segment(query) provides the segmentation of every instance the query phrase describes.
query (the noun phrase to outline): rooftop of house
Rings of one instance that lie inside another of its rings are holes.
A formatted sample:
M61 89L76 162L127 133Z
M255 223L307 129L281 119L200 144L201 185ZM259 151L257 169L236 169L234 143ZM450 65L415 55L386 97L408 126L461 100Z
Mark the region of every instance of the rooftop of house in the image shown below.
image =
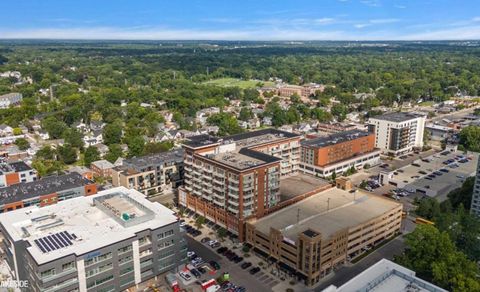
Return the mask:
M145 230L153 230L176 222L177 218L173 211L159 204L148 201L142 194L136 191L122 187L118 187L100 192L96 195L79 197L63 201L53 205L42 207L34 206L1 214L0 219L7 232L14 241L27 240L29 244L27 250L38 264L43 264L71 254L82 255L94 252L101 248L136 236L138 232Z
M100 160L90 163L93 165L98 168L103 170L104 169L110 169L114 167L114 165L110 162L106 160Z
M425 116L417 113L409 112L392 112L370 118L373 120L382 120L394 122L400 123L398 122L403 122L415 119L420 117L424 117Z
M296 243L299 234L307 231L321 234L323 239L327 239L332 235L342 230L353 228L374 218L390 210L400 207L400 203L377 196L370 195L359 191L352 193L336 188L331 188L278 211L271 215L261 218L254 223L257 230L265 234L269 234L271 228L281 231L284 237Z
M309 140L301 141L301 145L316 148L320 148L349 141L368 136L374 134L365 131L357 130L351 130L349 131L336 133L325 137L321 137Z
M48 176L36 181L17 184L2 188L0 188L0 204L6 204L26 200L40 196L54 193L92 184L94 183L84 178L79 173L74 172L62 175L56 175Z

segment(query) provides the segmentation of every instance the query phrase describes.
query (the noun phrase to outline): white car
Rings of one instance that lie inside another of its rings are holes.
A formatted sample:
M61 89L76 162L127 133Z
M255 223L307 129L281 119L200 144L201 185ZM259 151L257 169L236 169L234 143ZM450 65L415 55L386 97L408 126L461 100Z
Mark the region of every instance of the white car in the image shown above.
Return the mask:
M208 243L209 246L213 246L215 244L219 242L216 240L210 240Z
M189 281L192 279L192 275L188 272L182 271L179 272L180 278L181 276L184 280Z
M195 252L193 251L187 251L187 257L189 257L189 258L195 255Z

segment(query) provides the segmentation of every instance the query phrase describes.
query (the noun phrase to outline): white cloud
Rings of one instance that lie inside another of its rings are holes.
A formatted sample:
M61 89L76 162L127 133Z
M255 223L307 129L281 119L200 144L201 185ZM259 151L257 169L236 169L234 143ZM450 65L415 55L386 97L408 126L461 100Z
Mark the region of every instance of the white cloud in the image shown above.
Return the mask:
M379 7L381 6L381 2L378 0L361 0L360 3L361 3L368 6L373 7Z
M392 18L388 18L384 19L371 19L367 21L362 23L358 23L354 24L354 27L359 29L367 27L374 25L382 24L386 24L395 23L400 21L400 19Z
M408 7L404 5L395 4L397 5L394 5L395 8L401 9L405 9Z

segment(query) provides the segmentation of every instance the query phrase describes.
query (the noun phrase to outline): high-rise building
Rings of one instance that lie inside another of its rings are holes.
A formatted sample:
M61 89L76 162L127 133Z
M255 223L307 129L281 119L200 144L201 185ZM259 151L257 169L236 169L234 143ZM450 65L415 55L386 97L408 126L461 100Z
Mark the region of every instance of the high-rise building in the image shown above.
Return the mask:
M470 209L471 213L475 215L480 217L480 155L477 164L477 169L473 191L472 198L471 207Z
M173 211L160 204L148 201L142 194L134 190L119 187L103 191L95 195L78 197L41 208L35 206L6 213L0 215L0 229L4 238L2 248L5 252L7 262L16 280L26 280L29 284L29 291L122 291L159 274L174 269L186 261L186 244L178 220Z
M162 153L153 154L145 156L124 159L121 166L114 167L111 171L113 186L122 186L135 189L147 196L170 192L181 184L183 179L183 150L179 149Z
M383 153L395 156L402 155L410 152L415 148L419 148L423 147L423 139L426 117L420 114L405 112L394 112L370 118L368 123L369 131L375 134L375 147L381 149Z
M352 130L350 131L342 132L323 137L306 140L301 142L301 156L300 171L309 174L321 177L330 177L333 173L340 174L353 167L360 168L366 165L374 165L379 163L380 159L380 150L375 148L375 134L359 130Z
M198 214L236 234L242 239L245 219L264 215L268 209L277 205L280 200L279 186L281 176L286 176L297 172L300 152L299 135L272 129L263 130L220 138L203 135L190 138L184 145L185 153L184 165L185 178L183 187L179 189L179 203Z

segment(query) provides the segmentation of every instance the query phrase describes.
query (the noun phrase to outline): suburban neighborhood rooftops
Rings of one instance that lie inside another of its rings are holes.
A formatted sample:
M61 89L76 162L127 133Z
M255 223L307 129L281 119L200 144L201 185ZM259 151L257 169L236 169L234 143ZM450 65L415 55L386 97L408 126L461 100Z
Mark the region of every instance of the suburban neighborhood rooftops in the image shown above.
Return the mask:
M342 132L329 135L330 136L315 138L316 139L306 140L301 142L302 145L311 147L318 148L324 147L341 143L348 141L354 140L359 138L368 136L373 134L365 131L357 130L349 130L351 131Z
M75 172L66 174L49 176L36 181L17 184L2 188L0 188L0 204L6 204L25 200L66 190L91 184L94 183Z

